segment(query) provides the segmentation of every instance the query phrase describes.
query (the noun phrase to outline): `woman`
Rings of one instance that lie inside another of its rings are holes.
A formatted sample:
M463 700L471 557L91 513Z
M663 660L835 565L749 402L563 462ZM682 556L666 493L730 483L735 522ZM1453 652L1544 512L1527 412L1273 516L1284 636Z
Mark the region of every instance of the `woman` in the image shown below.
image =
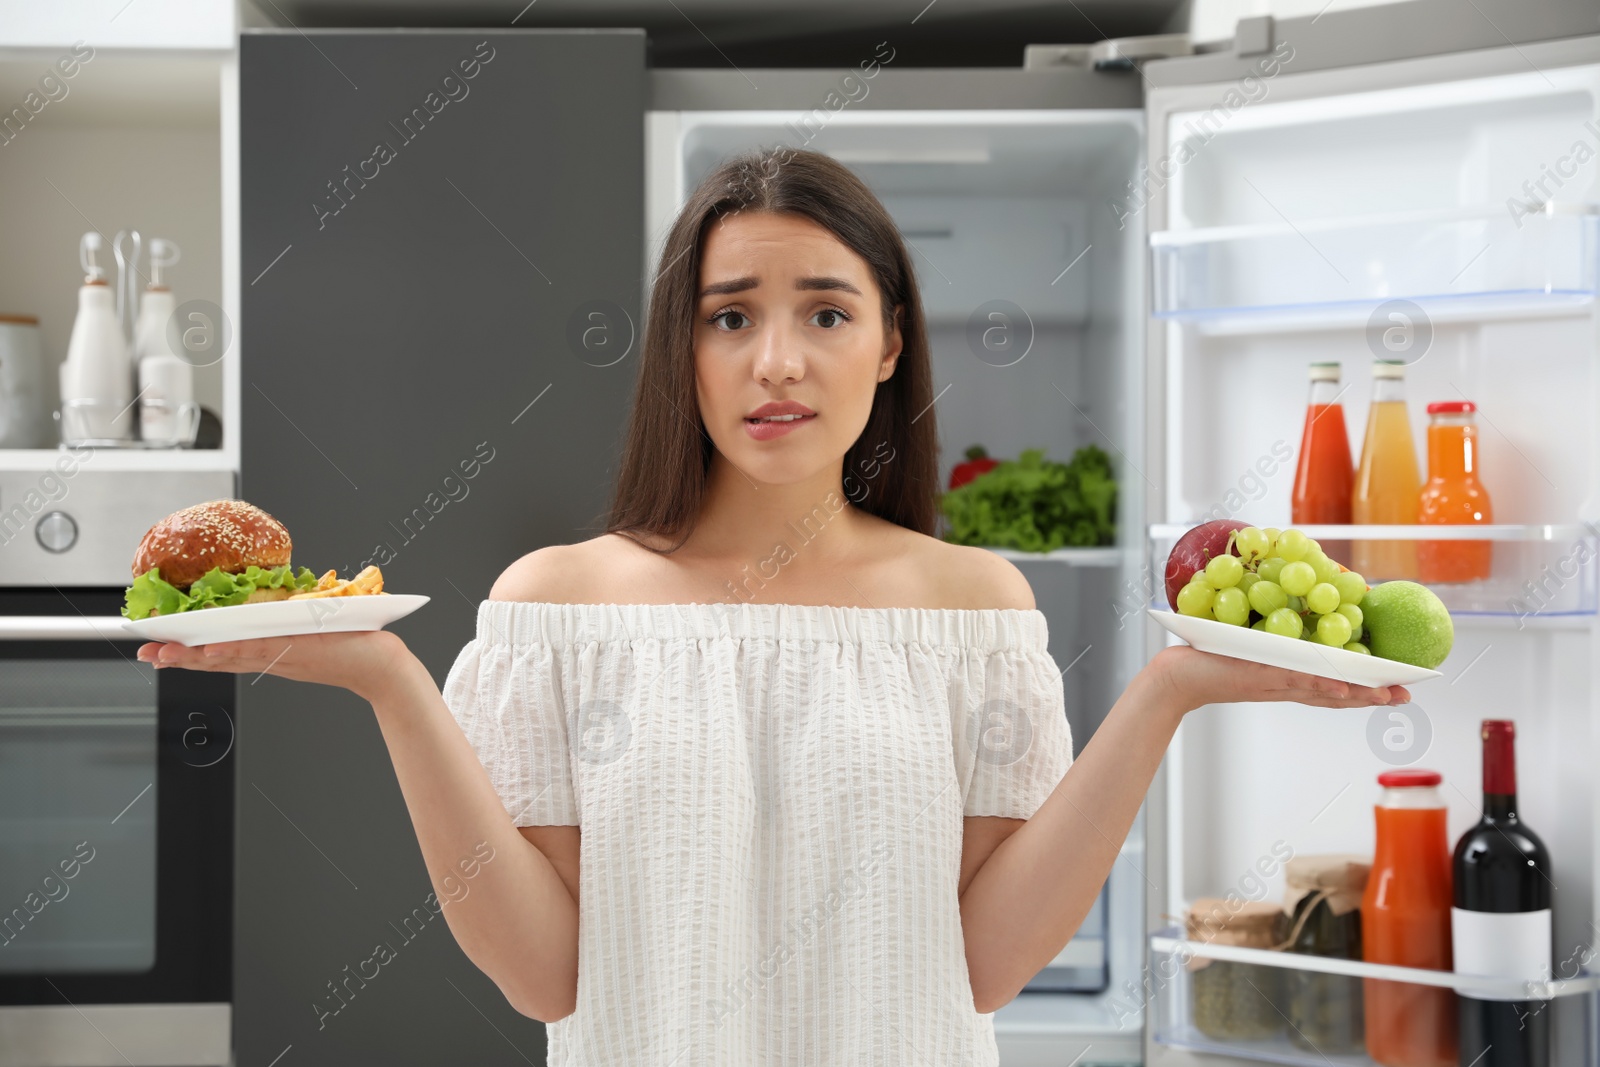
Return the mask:
M522 1013L550 1023L550 1064L998 1063L991 1014L1058 953L1093 904L1172 735L1186 712L1215 701L1285 700L1342 708L1409 700L1404 688L1370 689L1171 646L1138 673L1073 765L1059 668L1048 654L1045 621L1020 570L994 553L936 540L937 448L926 327L907 251L888 212L849 170L822 154L778 149L733 158L704 181L683 208L662 250L633 408L606 533L582 543L542 548L513 563L496 582L442 691L395 634L381 632L140 649L157 666L256 672L346 687L372 703L435 884L480 839L495 849L470 894L445 911L458 943Z

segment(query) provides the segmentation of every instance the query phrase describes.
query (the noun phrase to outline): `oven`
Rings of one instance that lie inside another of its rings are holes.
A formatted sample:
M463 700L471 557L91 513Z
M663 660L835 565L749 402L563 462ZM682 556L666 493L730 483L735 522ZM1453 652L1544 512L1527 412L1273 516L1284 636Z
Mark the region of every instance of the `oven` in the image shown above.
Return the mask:
M94 1065L224 1065L231 1061L236 675L156 669L135 659L140 642L122 631L120 611L134 548L149 525L181 506L233 495L233 472L96 472L84 468L58 497L33 510L24 501L40 472L0 471L0 1065L83 1067Z

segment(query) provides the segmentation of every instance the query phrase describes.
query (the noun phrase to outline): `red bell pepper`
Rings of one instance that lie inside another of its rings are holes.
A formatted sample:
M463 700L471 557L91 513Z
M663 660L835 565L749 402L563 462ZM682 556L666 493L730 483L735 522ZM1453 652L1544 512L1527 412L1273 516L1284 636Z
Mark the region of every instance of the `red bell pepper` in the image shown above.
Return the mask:
M1001 461L988 457L983 445L975 444L965 451L967 461L956 465L952 470L949 488L954 489L993 469Z

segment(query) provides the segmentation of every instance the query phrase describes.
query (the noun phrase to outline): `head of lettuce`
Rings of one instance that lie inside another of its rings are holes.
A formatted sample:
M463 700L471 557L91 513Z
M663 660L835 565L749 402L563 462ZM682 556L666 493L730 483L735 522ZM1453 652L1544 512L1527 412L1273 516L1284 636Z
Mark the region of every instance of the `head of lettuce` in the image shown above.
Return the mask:
M139 544L132 565L133 582L126 591L122 616L133 621L198 609L281 599L315 587L318 579L304 566L295 571L290 565L291 540L285 527L265 511L242 500L228 499L204 502L173 513L151 527Z

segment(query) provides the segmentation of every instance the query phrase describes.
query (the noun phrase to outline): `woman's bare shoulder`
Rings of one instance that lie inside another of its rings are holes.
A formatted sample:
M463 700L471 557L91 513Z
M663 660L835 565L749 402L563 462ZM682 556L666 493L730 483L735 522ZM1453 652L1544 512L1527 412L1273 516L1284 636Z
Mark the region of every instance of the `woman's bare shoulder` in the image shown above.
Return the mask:
M617 579L638 565L639 547L620 535L603 534L594 538L572 544L541 547L519 558L500 575L491 589L488 600L560 603L595 603L607 600L607 587L617 585Z
M987 549L953 544L903 527L900 534L907 559L914 561L915 572L929 583L928 598L939 607L966 610L1001 609L1034 610L1036 603L1031 586L1021 571L1009 560Z

